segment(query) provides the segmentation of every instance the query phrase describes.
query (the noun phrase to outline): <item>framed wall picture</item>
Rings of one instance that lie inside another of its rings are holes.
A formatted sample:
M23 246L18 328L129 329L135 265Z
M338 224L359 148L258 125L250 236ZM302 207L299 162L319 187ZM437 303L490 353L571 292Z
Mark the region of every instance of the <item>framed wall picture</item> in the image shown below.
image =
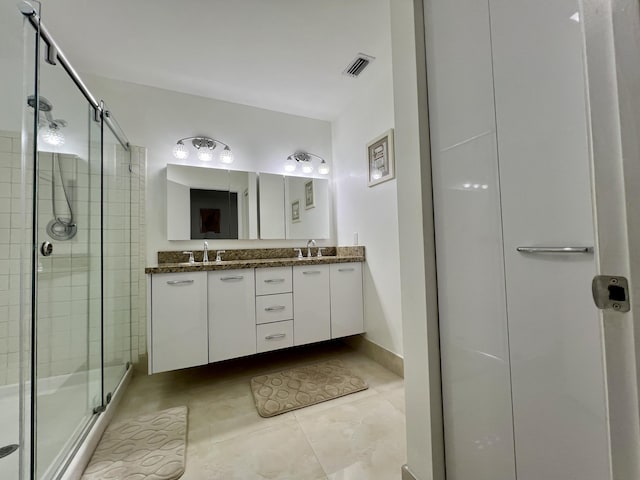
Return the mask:
M296 223L301 221L300 216L300 200L296 200L291 203L291 219L292 223Z
M367 144L368 174L368 186L371 187L395 178L394 148L393 135L393 128L389 130L377 137Z
M314 184L313 179L308 180L310 181L304 183L305 199L305 209L315 208Z

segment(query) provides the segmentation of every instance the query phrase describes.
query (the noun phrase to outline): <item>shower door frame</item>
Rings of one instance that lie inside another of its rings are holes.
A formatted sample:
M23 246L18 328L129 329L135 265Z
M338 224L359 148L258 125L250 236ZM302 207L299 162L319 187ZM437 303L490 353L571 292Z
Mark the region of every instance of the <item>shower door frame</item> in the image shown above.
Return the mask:
M27 2L20 6L20 11L32 26L36 37L34 57L35 66L33 79L25 79L26 85L33 80L33 92L36 98L35 111L39 111L40 83L41 40L44 45L45 52L44 59L52 65L60 64L93 110L92 115L95 124L99 124L100 148L100 276L100 405L93 410L93 414L81 428L73 444L58 463L50 478L59 478L73 463L78 463L74 458L89 435L104 428L98 421L111 399L107 397L105 390L104 367L105 363L104 342L104 202L104 130L106 126L125 150L130 153L130 145L124 134L105 107L103 102L98 102L91 93L42 23L39 13L34 9L26 11ZM23 404L28 411L30 419L28 427L29 431L28 447L21 456L21 479L26 475L31 479L36 478L37 454L37 324L38 284L36 271L39 257L38 206L37 184L39 172L38 161L38 115L34 115L34 123L29 127L33 140L32 151L23 151L24 158L23 167L31 161L33 165L33 195L31 227L33 230L30 242L29 261L25 258L23 262L25 266L31 261L31 299L30 332L22 332L28 339L30 351L30 370L28 375L23 376L21 384L26 385L30 380L30 391ZM114 391L119 390L130 375L131 364L127 361L124 373ZM23 146L29 140L26 130L23 134ZM26 414L22 419L22 425L26 426Z

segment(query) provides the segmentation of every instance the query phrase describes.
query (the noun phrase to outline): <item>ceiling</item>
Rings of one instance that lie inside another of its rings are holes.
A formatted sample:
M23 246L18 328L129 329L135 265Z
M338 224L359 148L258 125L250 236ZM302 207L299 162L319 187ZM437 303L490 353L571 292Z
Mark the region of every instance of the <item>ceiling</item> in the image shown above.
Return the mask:
M80 0L51 0L43 2L42 18L45 25L77 70L81 72L319 119L331 120L337 117L355 95L389 71L391 63L389 0ZM377 58L356 80L342 75L342 71L360 51Z

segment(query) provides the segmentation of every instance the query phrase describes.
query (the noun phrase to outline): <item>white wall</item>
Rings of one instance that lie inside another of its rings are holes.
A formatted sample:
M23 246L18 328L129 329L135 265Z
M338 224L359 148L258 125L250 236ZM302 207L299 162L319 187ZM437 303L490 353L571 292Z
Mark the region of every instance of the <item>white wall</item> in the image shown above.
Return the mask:
M296 116L150 87L88 75L84 75L87 84L96 97L108 100L108 106L133 145L147 146L147 264L156 264L158 250L202 249L202 241L168 241L166 223L166 163L181 163L172 156L172 147L179 138L194 135L205 135L220 139L231 146L235 157L232 169L276 173L283 173L283 160L297 149L310 151L324 158L331 164L331 127L329 122ZM221 249L291 246L298 246L301 241L210 240L210 250ZM333 225L331 239L318 242L321 246L336 244ZM193 153L183 164L201 165Z
M365 265L364 281L365 329L369 340L397 354L402 356L402 323L400 297L399 245L397 211L397 186L396 179L368 188L368 169L366 145L369 141L394 126L392 71L390 67L367 89L363 90L332 124L334 171L334 184L337 208L336 213L337 239L339 245L351 245L354 241L354 233L358 234L358 243L366 247L367 261Z

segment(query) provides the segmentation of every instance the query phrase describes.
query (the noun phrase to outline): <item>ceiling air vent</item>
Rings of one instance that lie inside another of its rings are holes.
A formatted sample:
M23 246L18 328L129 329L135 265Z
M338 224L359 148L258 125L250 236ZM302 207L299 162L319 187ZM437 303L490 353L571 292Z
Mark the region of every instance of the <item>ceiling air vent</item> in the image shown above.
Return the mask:
M358 76L362 73L362 71L376 58L362 53L359 53L355 59L351 62L343 72L344 75L354 78Z

